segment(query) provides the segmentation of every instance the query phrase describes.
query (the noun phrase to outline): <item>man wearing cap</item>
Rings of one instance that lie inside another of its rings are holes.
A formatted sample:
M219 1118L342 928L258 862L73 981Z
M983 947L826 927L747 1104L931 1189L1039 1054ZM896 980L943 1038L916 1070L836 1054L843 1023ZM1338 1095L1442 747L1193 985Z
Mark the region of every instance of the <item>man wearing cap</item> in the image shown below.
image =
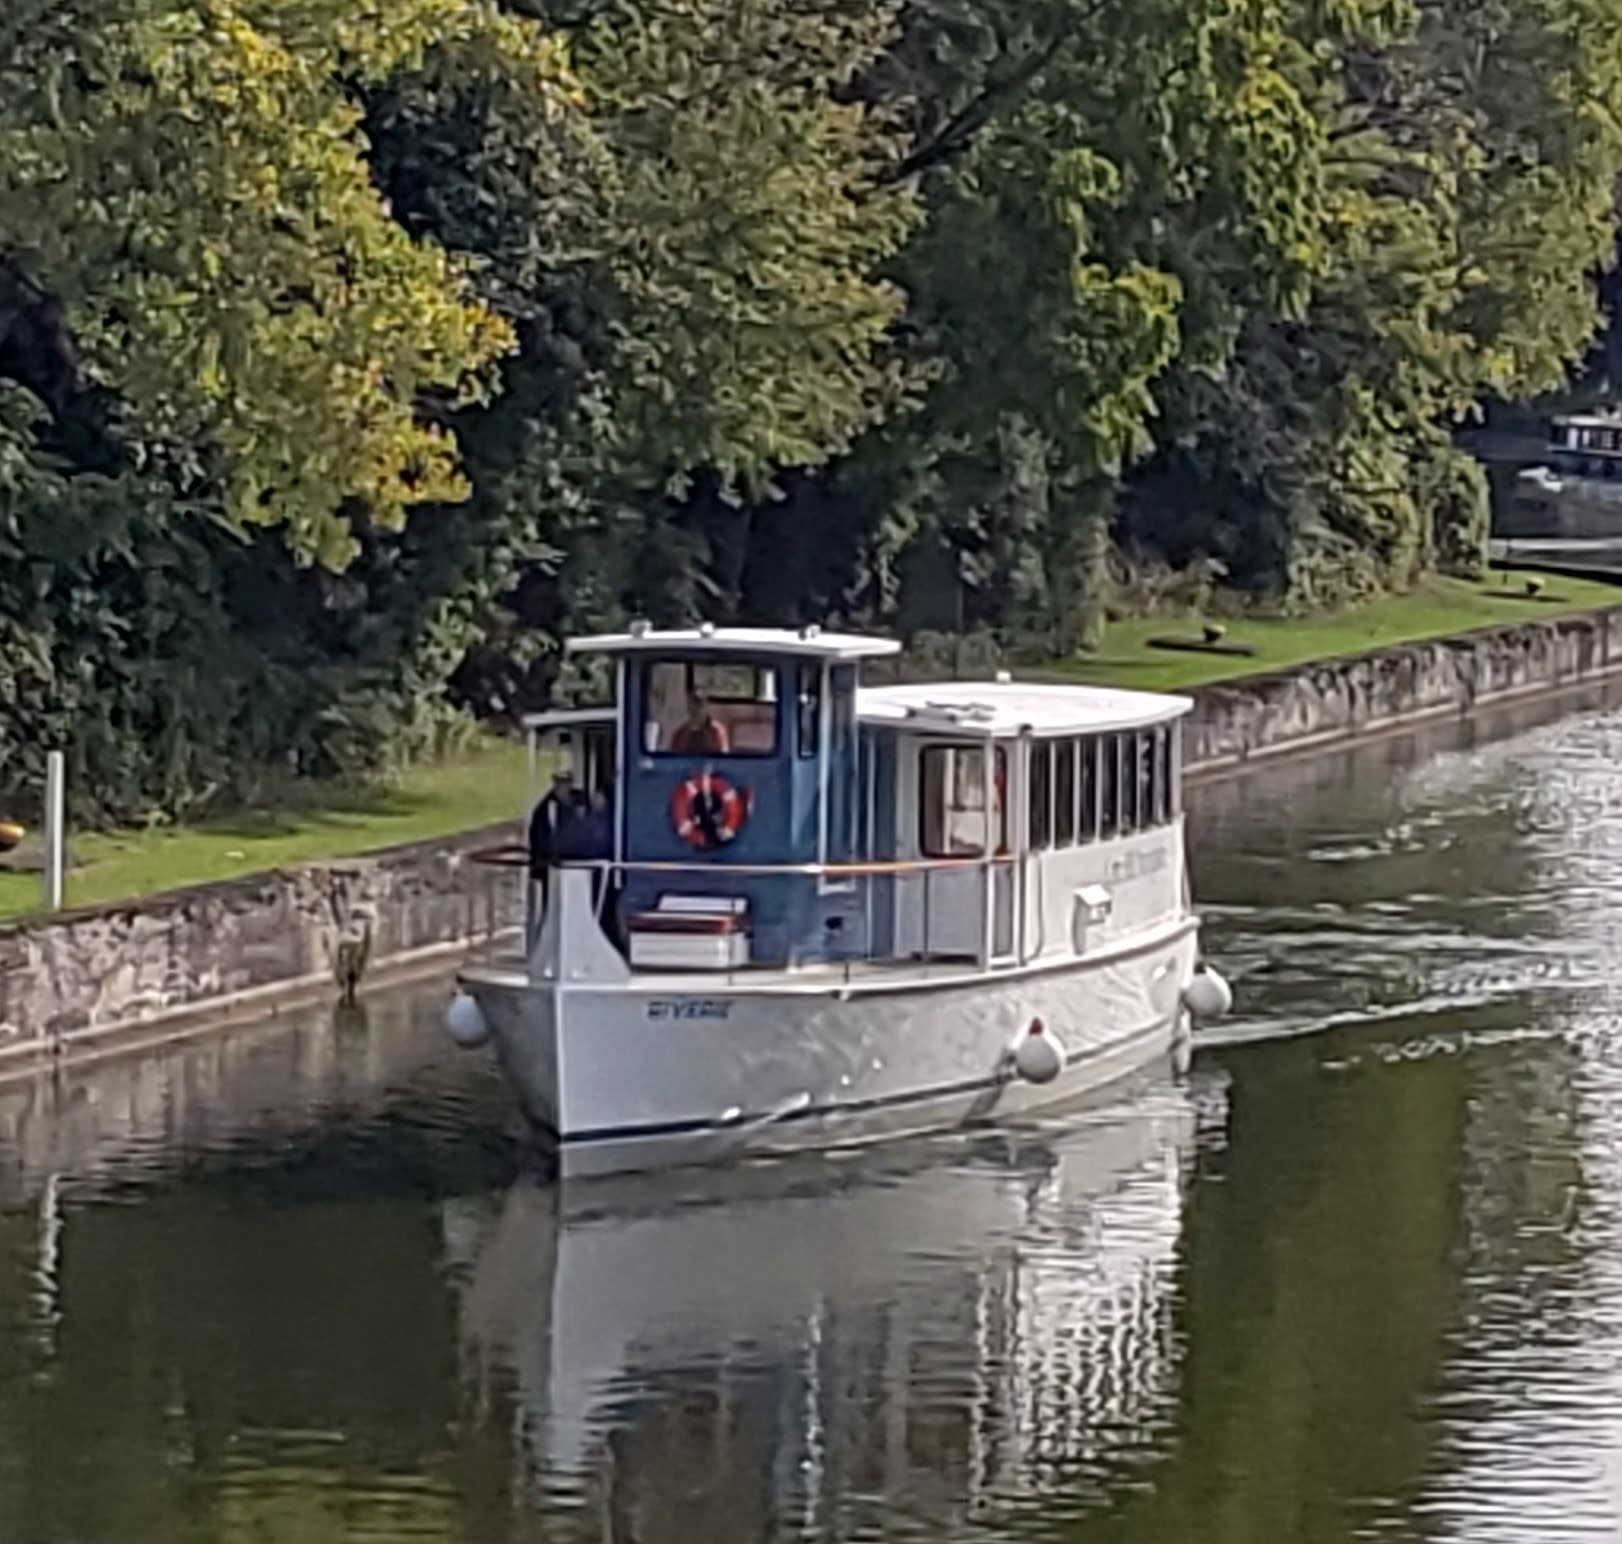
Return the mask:
M537 802L529 823L528 840L531 879L538 888L542 915L548 900L550 870L560 857L558 837L566 825L578 813L580 798L575 786L572 768L564 764L554 772L551 789Z

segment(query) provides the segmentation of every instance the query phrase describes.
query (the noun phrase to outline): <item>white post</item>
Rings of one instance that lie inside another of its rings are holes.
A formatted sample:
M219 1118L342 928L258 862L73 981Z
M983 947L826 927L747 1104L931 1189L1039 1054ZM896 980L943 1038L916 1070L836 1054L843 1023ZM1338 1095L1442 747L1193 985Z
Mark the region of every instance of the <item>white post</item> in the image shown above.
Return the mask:
M818 669L819 697L817 708L818 731L818 801L817 864L824 866L829 862L830 806L830 757L832 733L831 667L825 660ZM826 872L819 872L817 888L820 894L829 888ZM797 674L795 698L797 720L800 682ZM799 755L799 745L795 746L795 754Z
M58 750L47 754L44 831L44 897L46 909L54 912L63 908L64 901L64 881L66 846L65 835L65 755Z
M995 953L996 923L996 835L1004 816L997 805L995 776L996 752L994 740L988 735L982 746L982 770L985 820L983 858L983 928L979 962L982 969L989 969Z

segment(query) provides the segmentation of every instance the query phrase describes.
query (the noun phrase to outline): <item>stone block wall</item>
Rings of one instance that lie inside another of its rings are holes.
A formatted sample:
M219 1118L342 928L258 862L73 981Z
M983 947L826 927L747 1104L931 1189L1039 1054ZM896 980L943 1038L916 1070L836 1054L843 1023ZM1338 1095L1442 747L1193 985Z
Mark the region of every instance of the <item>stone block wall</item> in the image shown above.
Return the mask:
M1184 728L1184 763L1189 772L1212 772L1266 756L1359 739L1483 706L1597 681L1622 668L1622 608L1518 624L1449 639L1403 645L1201 689Z
M11 1052L58 1051L206 1009L220 1011L304 992L336 993L333 965L339 941L371 933L370 970L395 969L461 953L521 923L523 901L518 873L471 862L472 851L515 838L513 828L504 827L451 841L421 844L367 857L266 874L0 928L0 1062Z

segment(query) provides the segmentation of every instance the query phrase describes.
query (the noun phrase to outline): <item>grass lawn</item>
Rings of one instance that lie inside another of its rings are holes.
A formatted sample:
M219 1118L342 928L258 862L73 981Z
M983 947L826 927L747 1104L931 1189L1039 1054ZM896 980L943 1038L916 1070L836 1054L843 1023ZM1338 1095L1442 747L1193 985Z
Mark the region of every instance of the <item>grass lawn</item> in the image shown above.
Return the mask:
M1479 583L1441 578L1428 580L1408 595L1387 597L1342 612L1295 619L1239 618L1227 620L1225 642L1253 645L1255 653L1248 657L1166 651L1148 646L1152 637L1198 635L1198 621L1166 617L1110 623L1099 652L1065 665L1035 672L1047 678L1152 690L1175 691L1318 660L1502 624L1534 620L1622 604L1622 586L1543 575L1544 589L1536 600L1524 597L1525 575L1505 571Z
M321 859L335 858L465 831L522 816L527 786L527 758L521 745L496 742L457 760L415 769L391 786L363 791L308 787L293 806L263 811L249 811L199 827L113 834L70 834L69 845L79 865L66 875L66 896L70 907L119 900ZM0 917L13 917L38 909L41 893L40 875L0 873Z
M276 868L449 835L521 816L528 784L525 751L516 744L493 742L458 760L417 769L392 786L369 792L309 786L289 807L247 812L197 828L69 836L79 865L67 877L67 899L74 906L126 899ZM1111 624L1100 652L1072 665L1037 672L1050 678L1172 691L1392 644L1622 603L1622 588L1550 576L1539 599L1519 598L1525 575L1494 575L1485 583L1431 580L1409 595L1385 598L1339 614L1292 620L1246 618L1228 622L1227 641L1254 645L1255 655L1243 658L1156 650L1147 643L1154 635L1197 633L1197 622L1164 618ZM40 876L0 873L0 917L16 917L38 908Z

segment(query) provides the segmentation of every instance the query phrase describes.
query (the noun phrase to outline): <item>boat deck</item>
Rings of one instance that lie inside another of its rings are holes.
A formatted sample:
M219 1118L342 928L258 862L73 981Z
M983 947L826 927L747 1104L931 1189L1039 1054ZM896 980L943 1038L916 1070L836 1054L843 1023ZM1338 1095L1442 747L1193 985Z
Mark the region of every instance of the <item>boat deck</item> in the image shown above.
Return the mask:
M616 989L660 995L693 995L721 989L757 992L799 992L837 989L845 985L908 984L972 980L1018 968L1019 962L1012 958L996 961L984 972L972 958L923 960L899 958L843 962L811 962L793 967L751 966L730 970L632 969L629 979L615 983ZM511 952L480 962L469 970L519 974L527 973L527 964L519 953ZM1073 957L1049 962L1075 964Z
M659 997L674 996L693 997L726 992L802 994L820 992L901 990L921 986L965 985L996 977L1100 966L1171 943L1199 927L1196 915L1176 917L1085 954L1050 954L1023 961L1013 956L998 958L985 971L971 958L895 958L809 963L790 967L753 966L730 970L633 969L628 978L611 982L581 982L582 987L596 986ZM511 952L468 965L465 977L528 978L528 966L521 954Z

